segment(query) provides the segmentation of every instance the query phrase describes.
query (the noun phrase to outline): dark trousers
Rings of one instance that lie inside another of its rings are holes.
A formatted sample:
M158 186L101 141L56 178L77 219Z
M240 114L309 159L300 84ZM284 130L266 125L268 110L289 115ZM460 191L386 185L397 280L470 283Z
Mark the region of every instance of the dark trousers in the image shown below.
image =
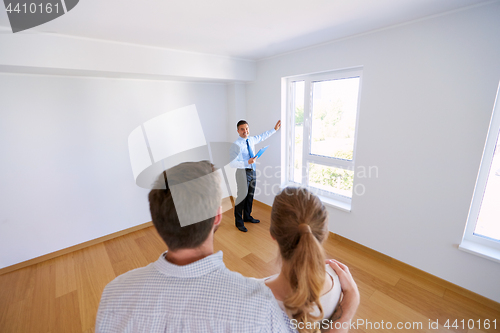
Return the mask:
M236 169L237 193L237 197L234 210L236 227L244 227L244 220L248 220L251 216L252 207L254 194L256 185L256 172L251 169Z

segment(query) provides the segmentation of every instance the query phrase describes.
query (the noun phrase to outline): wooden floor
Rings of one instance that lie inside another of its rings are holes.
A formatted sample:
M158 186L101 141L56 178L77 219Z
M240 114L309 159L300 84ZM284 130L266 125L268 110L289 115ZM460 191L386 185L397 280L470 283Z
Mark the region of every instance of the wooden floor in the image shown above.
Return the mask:
M106 284L120 274L155 261L167 248L154 229L150 227L68 254L0 276L0 333L94 332L95 317L102 291ZM360 290L361 303L355 319L371 322L371 329L369 324L360 325L350 332L385 332L389 323L395 331L399 322L403 327L402 331L421 332L500 332L500 305L457 287L448 287L444 281L430 278L426 273L419 273L392 259L372 252L332 234L324 245L328 256L340 260L349 266ZM261 204L255 204L253 216L262 219L260 224L245 224L250 231L243 233L235 229L231 210L224 214L222 225L215 235L215 249L223 251L225 264L230 269L247 276L264 277L278 272L277 249L268 232L270 208ZM487 331L483 325L486 320L490 321L491 328ZM439 325L436 329L430 329L429 324L437 321ZM474 320L474 329L468 329L468 324L472 325L470 320ZM493 322L496 318L497 329L493 329ZM457 327L450 327L457 318ZM450 328L443 327L448 319Z

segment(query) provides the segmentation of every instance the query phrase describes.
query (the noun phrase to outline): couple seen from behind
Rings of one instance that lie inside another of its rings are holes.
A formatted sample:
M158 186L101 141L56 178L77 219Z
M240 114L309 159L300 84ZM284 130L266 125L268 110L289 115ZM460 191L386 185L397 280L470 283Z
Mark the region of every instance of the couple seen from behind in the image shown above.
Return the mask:
M227 269L222 259L222 250L214 254L214 234L221 224L222 218L220 176L209 161L182 163L165 171L158 177L157 184L149 193L150 210L154 226L169 249L158 260L144 267L133 270L119 276L107 285L102 295L96 319L96 332L169 332L173 333L192 332L200 333L205 332L301 332L347 332L359 303L359 293L348 267L334 259L326 260L322 244L328 235L328 221L327 212L320 199L305 188L287 187L276 196L272 207L270 231L271 236L278 244L281 260L281 270L279 274L265 279L248 278ZM170 188L174 184L187 184L176 188L175 200L190 200L193 204L211 212L210 217L200 222L181 227ZM193 182L196 178L204 181Z

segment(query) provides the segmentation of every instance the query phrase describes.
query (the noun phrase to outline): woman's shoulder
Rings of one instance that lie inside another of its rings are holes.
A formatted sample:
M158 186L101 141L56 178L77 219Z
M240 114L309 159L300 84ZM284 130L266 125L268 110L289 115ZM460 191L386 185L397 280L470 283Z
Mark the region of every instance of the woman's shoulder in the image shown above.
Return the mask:
M340 294L341 292L341 287L340 282L338 276L331 266L327 264L325 267L327 274L331 276L333 283L332 287L328 293Z
M326 265L325 269L326 269L327 274L331 276L333 283L331 289L320 297L320 301L322 305L324 312L324 318L329 318L333 313L340 299L341 293L342 292L340 282L337 275L330 265Z
M333 276L337 276L336 272L333 269L329 264L325 264L325 266L327 273L331 275L333 278Z

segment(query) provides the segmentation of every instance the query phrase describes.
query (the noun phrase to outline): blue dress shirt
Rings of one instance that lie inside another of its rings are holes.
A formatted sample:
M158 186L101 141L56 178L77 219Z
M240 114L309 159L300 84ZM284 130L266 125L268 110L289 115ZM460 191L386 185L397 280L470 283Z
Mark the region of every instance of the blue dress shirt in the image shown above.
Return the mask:
M247 162L251 158L248 150L247 143L247 139L239 137L232 145L230 151L230 157L231 159L230 166L234 168L243 169L249 169L253 166ZM272 129L263 133L259 135L253 136L248 136L248 144L254 154L256 154L255 145L256 144L265 140L275 133L276 133L276 129Z

